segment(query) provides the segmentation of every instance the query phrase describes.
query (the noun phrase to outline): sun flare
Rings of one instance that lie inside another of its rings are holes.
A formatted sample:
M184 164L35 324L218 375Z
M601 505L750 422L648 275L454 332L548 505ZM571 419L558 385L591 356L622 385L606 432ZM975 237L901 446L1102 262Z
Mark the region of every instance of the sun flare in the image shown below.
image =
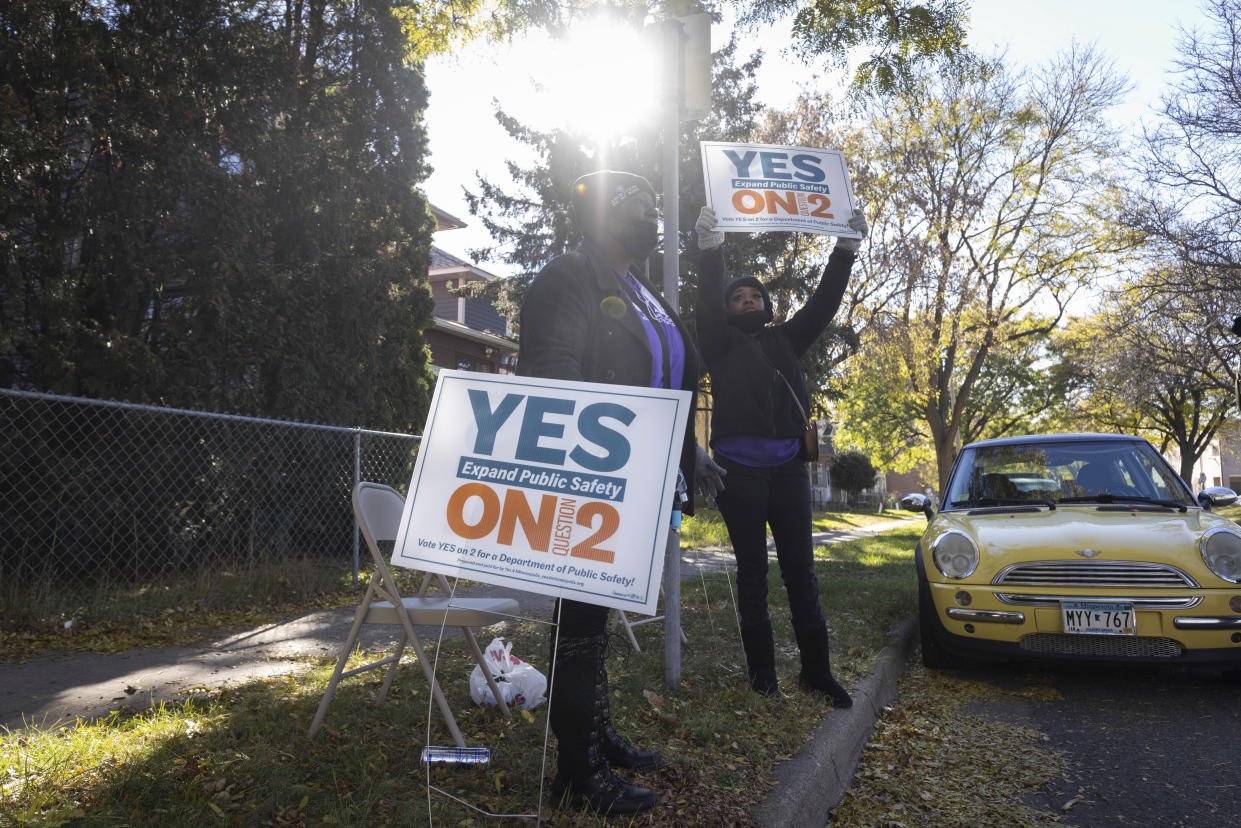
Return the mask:
M512 103L549 126L560 127L584 134L600 143L654 122L662 94L656 32L653 28L639 29L609 17L598 16L575 25L566 38L539 37L526 42L514 57L514 71L528 77L528 82Z

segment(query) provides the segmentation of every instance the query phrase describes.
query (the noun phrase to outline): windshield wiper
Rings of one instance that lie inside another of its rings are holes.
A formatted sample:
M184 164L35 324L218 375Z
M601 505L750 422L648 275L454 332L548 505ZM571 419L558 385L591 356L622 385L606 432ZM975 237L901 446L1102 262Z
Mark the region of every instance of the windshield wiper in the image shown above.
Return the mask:
M950 502L952 507L990 507L1013 506L1043 506L1053 510L1056 508L1056 503L1048 499L1020 498L988 498L975 499Z
M1108 493L1101 493L1097 495L1078 497L1061 498L1060 503L1072 503L1095 502L1106 504L1117 503L1138 503L1155 505L1173 509L1182 512L1187 512L1187 505L1173 500L1129 495L1115 495Z

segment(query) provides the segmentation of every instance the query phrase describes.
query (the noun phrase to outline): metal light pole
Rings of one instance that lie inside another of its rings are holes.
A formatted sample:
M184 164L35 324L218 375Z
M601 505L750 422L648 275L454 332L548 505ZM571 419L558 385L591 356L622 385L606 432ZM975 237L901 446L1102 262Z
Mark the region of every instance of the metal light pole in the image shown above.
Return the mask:
M663 100L663 159L664 277L664 296L669 305L679 311L679 133L683 59L682 54L682 25L677 19L669 19L663 26L665 65L666 69ZM674 527L668 533L664 571L664 603L665 684L669 689L679 686L681 671L680 576L679 527ZM686 426L692 428L692 421Z
M664 140L662 158L662 176L664 235L664 299L675 309L679 309L679 152L680 122L685 119L701 117L709 106L710 92L710 15L703 13L665 20L662 26L665 79L662 96ZM671 689L679 685L681 668L680 573L679 531L669 531L664 572L664 603L665 684ZM695 77L692 88L687 90L686 79L687 71ZM688 428L694 428L692 411Z

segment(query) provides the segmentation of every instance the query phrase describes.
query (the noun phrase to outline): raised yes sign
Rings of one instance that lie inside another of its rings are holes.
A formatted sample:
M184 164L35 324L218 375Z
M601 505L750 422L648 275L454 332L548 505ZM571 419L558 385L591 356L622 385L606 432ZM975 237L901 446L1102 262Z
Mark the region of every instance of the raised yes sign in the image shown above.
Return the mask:
M853 237L859 236L847 224L855 204L842 152L836 150L772 145L713 142L701 142L701 148L708 203L716 212L721 230L739 232L783 230Z

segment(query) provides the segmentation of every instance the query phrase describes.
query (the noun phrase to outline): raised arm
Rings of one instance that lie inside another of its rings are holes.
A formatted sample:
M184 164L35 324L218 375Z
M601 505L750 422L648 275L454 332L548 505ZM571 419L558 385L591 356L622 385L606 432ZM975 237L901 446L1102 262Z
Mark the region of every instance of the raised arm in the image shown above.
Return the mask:
M722 251L724 236L722 231L715 230L715 213L708 207L703 207L695 226L699 249L699 267L696 312L698 343L700 350L709 367L727 349L727 332L726 309L723 295L725 268Z
M837 242L824 269L818 286L806 304L784 323L781 327L798 357L802 354L816 341L833 319L841 303L861 239L841 238ZM868 229L864 214L859 210L855 210L848 224L865 238Z

